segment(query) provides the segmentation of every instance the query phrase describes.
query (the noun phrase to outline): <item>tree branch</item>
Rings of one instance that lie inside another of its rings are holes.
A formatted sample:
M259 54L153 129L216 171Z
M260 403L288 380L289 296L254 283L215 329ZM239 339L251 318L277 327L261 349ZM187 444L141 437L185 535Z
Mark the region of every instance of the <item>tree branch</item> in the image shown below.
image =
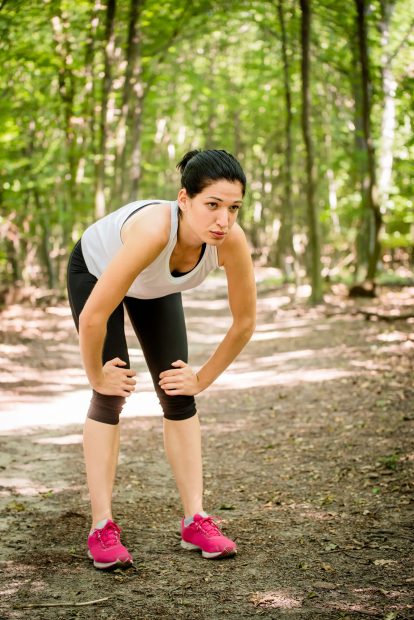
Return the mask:
M370 320L372 318L376 318L380 320L389 321L402 320L406 320L410 318L414 318L414 313L410 312L401 314L393 314L389 315L378 312L369 311L358 308L351 314L361 314L365 316L366 320Z
M30 604L32 603L18 605L14 605L14 608L24 608L47 607L71 606L82 606L91 605L108 600L112 597L106 597L104 598L98 599L90 601L82 602L72 602L50 603L36 603Z
M389 56L388 60L388 64L391 64L395 57L397 56L401 49L405 44L406 43L409 36L410 35L414 25L414 19L413 19L410 24L408 30L393 53Z

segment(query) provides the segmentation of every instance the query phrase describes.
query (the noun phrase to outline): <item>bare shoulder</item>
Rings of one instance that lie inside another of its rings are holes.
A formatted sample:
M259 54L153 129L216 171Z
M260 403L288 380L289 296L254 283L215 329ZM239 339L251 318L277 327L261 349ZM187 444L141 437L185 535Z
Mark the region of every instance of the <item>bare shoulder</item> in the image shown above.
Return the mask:
M156 259L168 242L169 238L171 218L170 213L171 203L164 203L155 205L143 210L139 218L131 217L132 222L128 222L128 228L122 238L123 243L100 277L86 303L82 313L83 317L101 317L106 321L113 311L126 295L131 285L137 276Z
M239 260L241 256L250 255L246 237L244 232L240 225L236 222L231 229L226 239L220 248L218 249L219 261L220 266L225 266L231 262Z
M169 239L171 224L171 202L165 203L158 203L145 207L129 218L122 228L121 233L121 239L124 244L129 245L131 241L148 236L152 238L157 237L161 245L166 245Z

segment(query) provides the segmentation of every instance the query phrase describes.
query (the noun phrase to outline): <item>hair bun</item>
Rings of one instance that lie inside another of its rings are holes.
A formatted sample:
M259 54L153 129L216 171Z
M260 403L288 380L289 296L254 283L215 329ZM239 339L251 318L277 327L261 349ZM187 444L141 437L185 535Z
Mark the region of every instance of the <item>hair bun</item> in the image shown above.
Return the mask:
M199 149L194 149L196 150L188 151L177 165L176 167L180 172L182 175L189 161L196 155L201 152Z

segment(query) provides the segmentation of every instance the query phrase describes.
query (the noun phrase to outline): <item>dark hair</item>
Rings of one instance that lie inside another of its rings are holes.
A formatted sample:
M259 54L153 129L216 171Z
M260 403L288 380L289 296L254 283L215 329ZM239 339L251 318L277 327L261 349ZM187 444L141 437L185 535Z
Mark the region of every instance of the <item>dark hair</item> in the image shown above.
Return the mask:
M238 181L242 186L243 197L246 189L246 177L240 164L234 156L223 150L207 149L209 150L193 150L186 153L182 159L177 165L177 169L181 172L181 187L185 188L190 198L194 197L204 189L215 181L224 179L233 182Z

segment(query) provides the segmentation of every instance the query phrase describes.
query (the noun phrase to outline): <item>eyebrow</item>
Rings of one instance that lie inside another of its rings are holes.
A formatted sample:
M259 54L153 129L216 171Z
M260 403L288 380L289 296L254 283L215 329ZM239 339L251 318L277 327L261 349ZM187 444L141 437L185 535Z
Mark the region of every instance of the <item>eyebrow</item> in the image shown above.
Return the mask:
M213 196L209 196L206 198L212 198L220 202L224 202L222 201L224 200L218 197ZM242 203L242 200L233 200L235 201L231 201L234 203Z

